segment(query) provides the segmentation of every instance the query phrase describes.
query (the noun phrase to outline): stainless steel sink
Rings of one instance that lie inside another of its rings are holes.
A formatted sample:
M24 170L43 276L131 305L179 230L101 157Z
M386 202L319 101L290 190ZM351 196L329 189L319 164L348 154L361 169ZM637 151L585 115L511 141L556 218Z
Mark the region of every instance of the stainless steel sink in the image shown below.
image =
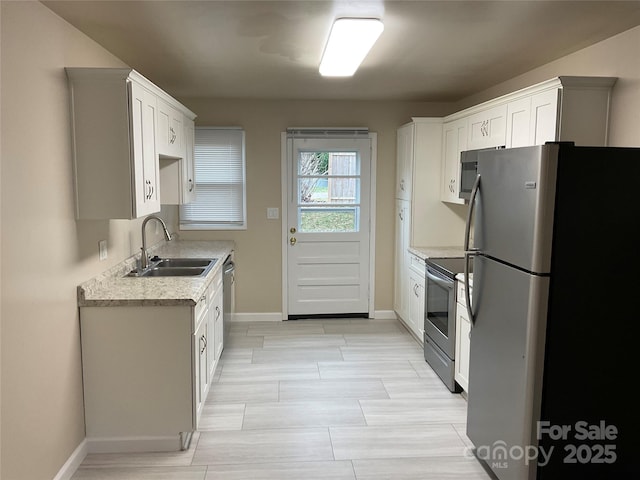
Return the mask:
M141 271L137 269L130 272L127 276L132 277L204 277L217 262L216 258L211 259L189 258L154 258L149 262L149 267Z
M146 277L155 277L178 276L201 276L205 269L200 267L155 267L148 270L139 276Z
M206 268L211 263L211 259L180 258L179 258L164 258L159 261L155 266L157 268L163 268L190 267L199 267Z

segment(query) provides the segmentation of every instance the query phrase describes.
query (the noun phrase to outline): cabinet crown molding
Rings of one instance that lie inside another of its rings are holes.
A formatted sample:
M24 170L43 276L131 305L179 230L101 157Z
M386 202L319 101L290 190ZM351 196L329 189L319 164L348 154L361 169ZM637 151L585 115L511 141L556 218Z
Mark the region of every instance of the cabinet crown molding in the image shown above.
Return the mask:
M562 88L563 89L569 88L584 89L611 89L617 80L617 77L565 76L559 76L547 80L506 94L456 112L444 117L445 123L457 120L482 111L490 107L508 103L523 97L529 96L546 90Z

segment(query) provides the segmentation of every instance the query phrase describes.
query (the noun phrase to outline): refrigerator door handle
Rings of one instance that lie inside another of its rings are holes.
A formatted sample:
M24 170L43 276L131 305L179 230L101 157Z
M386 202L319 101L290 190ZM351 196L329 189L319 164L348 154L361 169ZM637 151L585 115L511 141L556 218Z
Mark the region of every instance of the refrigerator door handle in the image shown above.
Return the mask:
M465 295L466 307L469 320L472 328L475 324L475 318L472 309L471 304L471 300L469 278L469 263L470 259L475 255L469 252L465 252L464 279L465 277Z
M471 249L470 244L471 223L474 209L475 205L475 200L479 190L480 186L480 180L481 176L478 174L474 182L471 192L469 202L469 208L467 213L467 217L465 227L464 250L466 252L476 252L478 249Z
M475 325L475 320L472 309L470 296L469 271L469 262L472 257L476 255L479 251L478 249L470 247L470 242L471 224L476 198L480 188L480 181L481 177L478 173L474 182L471 192L469 202L469 206L465 228L465 237L464 241L465 261L464 271L465 285L465 296L467 312L471 326Z

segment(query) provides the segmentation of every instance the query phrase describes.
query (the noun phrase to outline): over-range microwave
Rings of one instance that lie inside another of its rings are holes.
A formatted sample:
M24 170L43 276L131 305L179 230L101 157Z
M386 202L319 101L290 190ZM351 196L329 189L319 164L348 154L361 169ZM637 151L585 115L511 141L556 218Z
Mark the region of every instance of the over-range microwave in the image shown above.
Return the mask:
M461 152L460 185L459 198L470 200L471 193L477 174L477 167L478 155L480 152L505 148L505 146L500 146L496 147L464 151Z

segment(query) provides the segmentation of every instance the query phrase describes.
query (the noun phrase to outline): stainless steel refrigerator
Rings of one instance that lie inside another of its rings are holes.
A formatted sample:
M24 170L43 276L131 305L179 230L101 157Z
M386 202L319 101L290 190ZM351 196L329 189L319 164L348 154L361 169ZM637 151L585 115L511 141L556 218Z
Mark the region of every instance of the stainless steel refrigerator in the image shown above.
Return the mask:
M634 300L640 294L638 274L640 199L640 148L577 147L567 142L541 146L476 152L476 175L470 202L466 244L468 260L473 259L473 293L470 316L472 322L468 401L467 434L475 446L475 454L502 480L596 479L640 478L640 456L634 447L640 444L639 407L628 386L638 383L640 316Z

